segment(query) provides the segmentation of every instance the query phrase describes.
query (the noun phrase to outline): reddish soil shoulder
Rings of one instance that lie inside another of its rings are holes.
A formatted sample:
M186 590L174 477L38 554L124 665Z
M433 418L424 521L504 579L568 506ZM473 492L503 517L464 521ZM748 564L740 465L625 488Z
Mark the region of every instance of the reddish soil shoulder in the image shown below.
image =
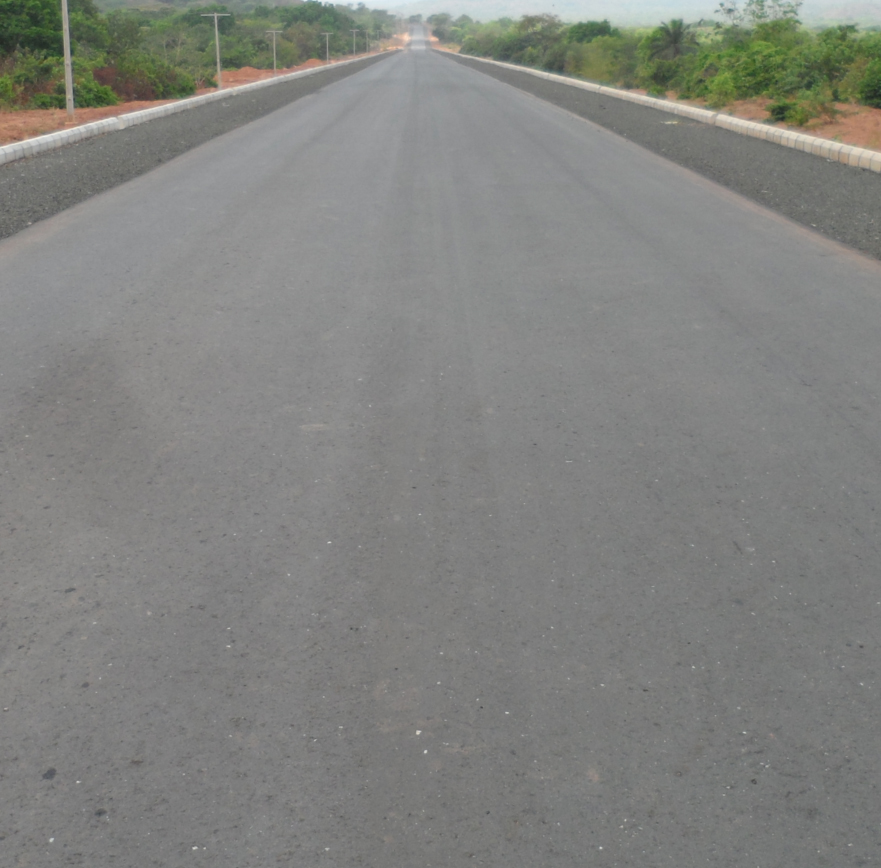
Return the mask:
M115 106L76 109L74 121L69 123L65 109L0 111L0 145L10 144L49 133L78 126L99 120L166 104L175 100L125 102ZM272 70L261 70L249 67L236 70L227 70L223 72L224 89L266 79L273 76ZM279 75L325 65L323 61L312 59L299 66L278 70ZM198 95L213 92L214 88L197 90Z
M74 123L68 122L65 111L57 109L40 110L0 111L0 146L98 120L164 104L172 101L135 101L109 107L77 109ZM881 109L838 103L835 117L814 120L803 128L791 128L814 135L869 149L881 150ZM766 107L769 100L760 98L735 102L725 110L744 119L763 121L767 119ZM232 87L272 77L272 71L246 67L242 69L223 71L224 87ZM299 66L278 71L282 74L324 65L322 61L313 59ZM211 88L198 91L199 94L213 92ZM675 101L676 95L671 93L668 98ZM692 104L703 105L698 101L688 101Z

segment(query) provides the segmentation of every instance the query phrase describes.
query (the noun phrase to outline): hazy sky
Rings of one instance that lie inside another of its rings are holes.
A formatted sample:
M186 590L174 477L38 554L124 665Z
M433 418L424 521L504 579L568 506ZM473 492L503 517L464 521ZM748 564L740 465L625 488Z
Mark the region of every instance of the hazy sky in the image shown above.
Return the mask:
M504 16L517 18L524 14L540 12L551 12L568 21L609 19L613 24L654 24L678 16L693 22L701 18L712 19L719 0L414 0L414 2L388 6L391 11L406 14L448 12L454 15L467 14L476 20L485 21ZM881 23L881 2L849 2L845 0L805 0L802 9L802 19L807 22L830 17L841 20L874 21Z

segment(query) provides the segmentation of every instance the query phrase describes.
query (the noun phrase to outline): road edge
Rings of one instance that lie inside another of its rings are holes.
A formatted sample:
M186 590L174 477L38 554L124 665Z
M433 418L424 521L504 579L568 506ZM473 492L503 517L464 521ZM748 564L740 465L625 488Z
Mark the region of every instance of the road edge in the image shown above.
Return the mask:
M536 69L469 55L462 55L463 59L493 65L624 101L632 102L672 114L685 117L742 135L763 140L852 167L864 169L881 174L881 152L874 151L751 121L685 104L680 104L588 81L576 79ZM441 49L432 49L443 55L455 54Z
M377 55L365 55L348 60L320 66L209 93L146 109L96 121L66 130L58 131L0 147L0 165L14 162L108 133L122 130L210 103L228 97L290 81L297 78L309 76L373 58Z

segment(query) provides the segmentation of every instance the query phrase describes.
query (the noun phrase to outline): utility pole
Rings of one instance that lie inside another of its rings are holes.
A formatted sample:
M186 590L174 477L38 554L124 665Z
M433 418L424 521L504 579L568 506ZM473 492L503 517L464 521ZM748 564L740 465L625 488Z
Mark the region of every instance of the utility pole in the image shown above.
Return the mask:
M355 34L361 30L357 29L354 29L350 31L353 33L353 56L355 56L356 52L356 41L355 43L356 38Z
M202 13L200 17L213 17L214 19L216 54L217 76L217 82L218 90L222 89L222 79L221 64L219 42L219 38L218 17L229 17L231 13L222 13L215 12L211 13Z
M369 30L365 30L366 51L369 55L370 49L369 34L370 36Z
M74 120L74 101L70 35L68 5L67 0L61 0L62 19L63 29L63 44L66 100L67 116L70 121Z
M333 34L324 31L321 35L325 35L326 39L326 62L329 66L330 61L329 58L329 36Z
M276 30L269 30L265 32L273 34L273 76L277 75L276 74L276 35L281 33L284 31Z

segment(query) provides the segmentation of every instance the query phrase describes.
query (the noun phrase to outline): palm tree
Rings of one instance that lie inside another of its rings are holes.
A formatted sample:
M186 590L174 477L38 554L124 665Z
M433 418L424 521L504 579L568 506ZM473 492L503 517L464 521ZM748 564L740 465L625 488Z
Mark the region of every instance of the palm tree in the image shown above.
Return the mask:
M662 22L650 37L649 54L650 59L660 59L673 60L684 54L696 51L699 47L697 37L693 30L691 25L686 25L682 19L672 19L668 22Z

